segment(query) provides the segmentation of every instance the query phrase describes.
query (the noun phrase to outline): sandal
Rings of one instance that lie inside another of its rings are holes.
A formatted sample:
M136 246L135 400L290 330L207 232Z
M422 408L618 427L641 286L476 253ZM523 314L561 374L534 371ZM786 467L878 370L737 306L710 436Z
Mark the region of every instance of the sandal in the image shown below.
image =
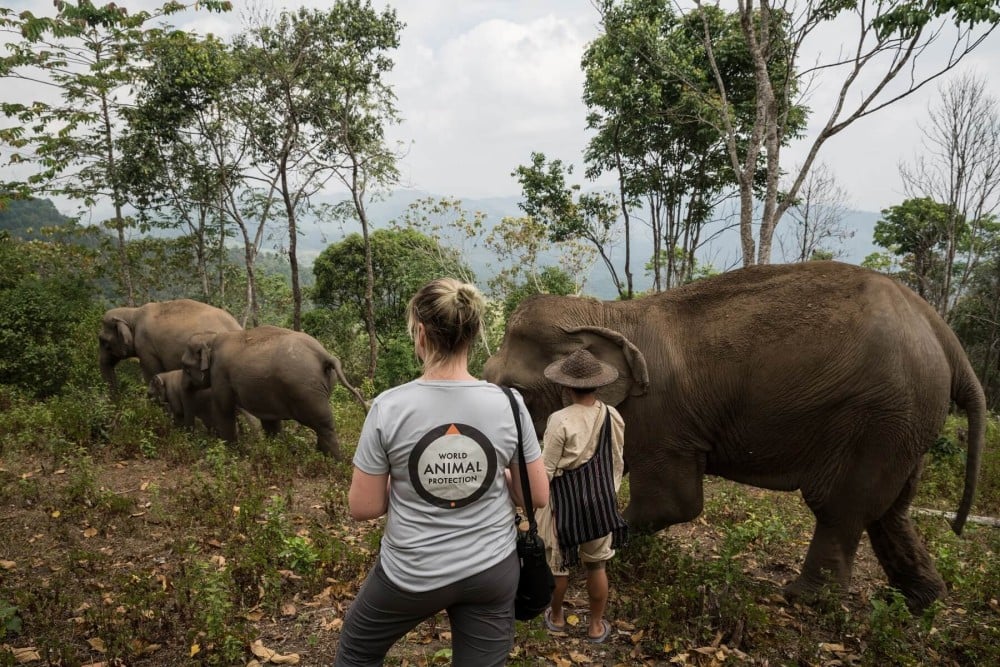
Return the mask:
M601 635L595 637L587 635L589 636L587 638L589 642L599 644L605 642L609 636L611 632L612 628L610 623L606 619L602 619L602 623L603 631Z
M547 608L544 613L543 617L546 628L551 632L560 633L566 633L566 628L565 624L560 625L556 624L551 621L551 608Z

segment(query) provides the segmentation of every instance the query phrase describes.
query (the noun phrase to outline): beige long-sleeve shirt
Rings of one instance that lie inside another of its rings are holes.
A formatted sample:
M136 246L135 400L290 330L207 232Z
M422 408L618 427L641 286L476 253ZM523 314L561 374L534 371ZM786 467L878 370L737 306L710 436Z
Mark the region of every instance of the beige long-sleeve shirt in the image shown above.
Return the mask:
M623 458L624 426L623 419L616 409L598 400L593 406L573 404L550 415L547 423L543 441L542 454L545 468L550 481L554 476L561 475L563 470L576 468L588 461L596 451L600 431L603 425L606 407L610 412L612 432L612 454L615 489L619 490L624 468Z

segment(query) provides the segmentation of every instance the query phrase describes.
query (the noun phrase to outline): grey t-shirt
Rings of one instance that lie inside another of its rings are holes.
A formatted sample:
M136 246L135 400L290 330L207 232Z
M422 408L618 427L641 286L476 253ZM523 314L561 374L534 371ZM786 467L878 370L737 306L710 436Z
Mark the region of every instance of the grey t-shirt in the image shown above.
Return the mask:
M380 559L388 578L405 590L416 592L432 590L486 570L512 553L515 544L514 505L506 486L504 470L516 461L517 435L509 399L498 386L482 381L426 381L416 380L386 391L375 398L364 424L353 461L360 470L373 475L389 473L391 482L386 526L382 539ZM529 415L519 394L515 392L521 415L525 461L529 463L540 457L540 447Z

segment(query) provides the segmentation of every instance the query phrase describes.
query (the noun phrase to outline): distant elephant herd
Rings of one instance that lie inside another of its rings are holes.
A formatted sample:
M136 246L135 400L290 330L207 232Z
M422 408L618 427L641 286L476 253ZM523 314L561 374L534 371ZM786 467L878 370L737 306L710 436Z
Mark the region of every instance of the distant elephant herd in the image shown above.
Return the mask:
M952 401L968 413L968 451L963 493L952 527L960 534L973 502L988 416L983 390L958 339L945 322L921 297L888 276L838 262L808 262L794 265L757 266L722 274L658 294L629 301L603 302L591 298L542 295L525 299L508 319L503 343L483 368L485 380L519 389L540 437L549 414L565 405L559 389L542 372L554 361L583 348L618 370L618 380L597 392L601 400L617 407L625 422L625 460L630 482L629 504L624 514L633 529L647 533L696 518L704 508L703 477L710 474L768 489L800 492L817 520L801 574L785 588L788 594L813 593L829 580L848 585L861 535L866 532L891 585L902 591L913 608L923 608L947 590L908 515L926 454L939 434ZM198 417L223 437L234 441L239 409L257 417L266 431L274 432L283 419L294 419L316 431L319 450L337 457L339 450L329 401L333 373L364 405L364 398L345 380L339 362L309 335L268 325L244 331L229 313L194 301L181 300L107 311L100 336L100 369L113 389L115 363L137 356L151 393L180 421L191 426Z
M104 313L99 339L99 361L101 372L113 393L118 388L114 367L123 360L137 356L149 397L163 405L176 423L192 427L199 418L209 431L234 443L238 437L237 416L241 413L258 422L269 436L278 433L282 420L294 420L316 432L318 450L339 459L340 452L330 400L333 384L338 379L362 405L367 405L360 392L347 381L340 362L309 334L269 325L244 330L233 316L221 309L189 299L147 303L140 307L113 308Z

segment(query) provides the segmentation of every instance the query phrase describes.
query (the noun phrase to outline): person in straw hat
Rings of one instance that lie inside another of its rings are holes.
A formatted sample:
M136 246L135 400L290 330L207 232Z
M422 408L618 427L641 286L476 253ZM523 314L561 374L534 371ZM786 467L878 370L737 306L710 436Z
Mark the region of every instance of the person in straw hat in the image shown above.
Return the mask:
M587 350L581 349L549 365L544 372L547 378L565 389L573 403L549 416L543 440L542 455L547 476L551 480L588 462L596 454L605 428L610 431L610 455L608 459L613 471L614 494L619 490L623 473L624 423L619 411L597 399L596 390L615 381L619 375L615 368L599 360ZM548 506L538 509L536 515L540 533L545 541L548 561L555 577L555 588L551 604L544 614L544 621L549 632L566 632L564 599L568 586L568 566L578 561L585 566L589 605L588 640L599 644L607 639L612 627L604 617L608 596L608 581L604 564L614 556L612 533L580 544L574 553L566 554L561 551L557 540L556 521L552 511L560 512L550 502ZM604 501L614 504L614 497Z

